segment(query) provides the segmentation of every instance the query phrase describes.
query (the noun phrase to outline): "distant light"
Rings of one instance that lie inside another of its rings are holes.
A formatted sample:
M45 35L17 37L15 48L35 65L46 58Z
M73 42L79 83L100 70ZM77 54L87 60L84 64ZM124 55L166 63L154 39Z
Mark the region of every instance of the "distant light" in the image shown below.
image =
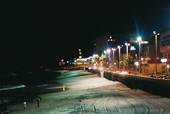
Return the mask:
M95 66L93 66L93 69L97 69L97 67Z
M156 33L154 30L153 33L155 35L160 35L160 33Z
M130 47L131 52L132 50L136 50L137 49L133 46Z
M117 48L120 48L120 46L117 46Z
M99 67L99 70L103 70L103 67Z
M69 63L69 61L66 62Z
M87 61L87 58L78 58L77 61Z
M137 40L138 42L143 40L142 39L141 37L137 37Z
M92 69L90 66L88 69Z
M107 53L110 53L111 50L109 49L107 49Z
M98 54L93 54L93 58L98 57Z
M91 56L86 59L89 59L94 58Z
M113 48L111 49L114 51L117 49Z
M120 72L120 74L127 74L129 73L125 71L121 71L123 72Z
M125 45L127 46L131 46L129 45L131 44L126 42Z
M150 42L146 41L142 41L141 44L148 44Z
M162 58L161 61L162 63L166 63L167 61L167 59L166 58Z
M139 62L137 62L133 63L137 66L139 65Z

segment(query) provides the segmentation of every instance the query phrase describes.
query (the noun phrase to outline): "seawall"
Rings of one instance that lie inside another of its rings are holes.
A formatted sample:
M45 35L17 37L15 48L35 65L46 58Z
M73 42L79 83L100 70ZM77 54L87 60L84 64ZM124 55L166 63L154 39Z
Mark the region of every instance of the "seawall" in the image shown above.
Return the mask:
M118 81L124 84L130 88L133 89L140 89L148 92L151 93L159 95L166 97L170 97L170 80L164 79L159 79L151 78L144 76L133 75L125 74L121 74L105 71L94 70L90 69L92 70L87 70L92 73L97 74L100 76L109 80L116 81Z

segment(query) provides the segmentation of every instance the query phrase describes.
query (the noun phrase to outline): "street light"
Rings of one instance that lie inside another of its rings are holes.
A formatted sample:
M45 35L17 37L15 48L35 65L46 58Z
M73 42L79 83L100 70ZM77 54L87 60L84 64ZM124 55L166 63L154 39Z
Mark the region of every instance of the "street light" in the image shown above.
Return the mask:
M160 33L156 33L154 30L153 32L155 36L155 56L156 54L155 61L155 73L153 74L157 75L157 35L160 35Z
M117 46L117 47L119 50L119 67L118 67L120 71L120 46Z
M109 62L110 60L110 53L111 51L108 47L107 52L109 56L108 55L109 58Z
M114 51L117 49L113 48L112 49L113 53L112 57L113 61L113 68L114 66Z
M130 44L129 43L125 43L126 47L126 57L127 61L129 61L128 50L128 46L130 46ZM128 64L127 66L127 71L128 69Z
M110 64L110 54L111 50L109 48L105 51L107 51L109 60L109 66Z
M142 39L141 37L137 37L137 40L139 44L139 76L140 74L140 69L141 63L140 60L141 62L140 57L140 46Z
M126 57L128 60L128 46L130 46L130 44L129 43L125 43L126 47Z

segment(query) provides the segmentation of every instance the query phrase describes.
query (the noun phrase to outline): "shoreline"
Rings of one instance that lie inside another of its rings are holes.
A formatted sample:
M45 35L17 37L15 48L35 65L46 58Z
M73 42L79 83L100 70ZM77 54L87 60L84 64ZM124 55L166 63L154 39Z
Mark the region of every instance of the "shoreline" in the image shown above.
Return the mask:
M36 99L37 95L46 94L51 93L58 92L62 91L62 84L58 83L56 77L60 75L62 73L58 71L56 72L41 72L28 74L22 73L24 74L17 77L11 79L8 84L6 85L1 86L0 91L0 99L1 97L0 104L0 108L4 107L5 106L8 110L8 106L11 106L17 104L23 103L24 101L29 103L34 102L36 102ZM41 78L41 80L39 83L37 78ZM20 80L17 79L23 76ZM22 84L22 79L24 79ZM29 81L32 80L35 79L34 81ZM10 84L10 82L11 80L12 84ZM7 89L8 90L3 90L3 89ZM2 103L3 100L4 104ZM36 76L38 76L37 77L33 77ZM21 84L23 85L18 85ZM7 78L9 78L8 76ZM44 83L45 82L47 83ZM51 89L48 89L49 88Z

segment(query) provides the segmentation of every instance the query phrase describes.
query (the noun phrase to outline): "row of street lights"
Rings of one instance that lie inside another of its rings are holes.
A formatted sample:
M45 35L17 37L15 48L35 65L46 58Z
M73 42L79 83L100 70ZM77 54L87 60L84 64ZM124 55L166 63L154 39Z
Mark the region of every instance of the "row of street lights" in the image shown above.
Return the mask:
M142 39L143 38L139 37L138 36L137 41L139 44L139 74L140 72L140 47ZM118 60L119 64L118 65L118 69L120 69L120 60L121 56L120 58L121 51L120 53L121 46L119 44L117 47L119 55L119 59ZM128 61L129 57L128 52L128 48L130 45L131 44L126 42L125 44L126 48L126 58ZM112 63L114 66L114 57L115 53L114 53L116 49L117 48L112 48L112 54L113 53L112 57L113 61L112 59ZM111 50L110 49L108 49L104 52L106 53L107 51L109 60L110 62L111 58L110 56ZM128 68L128 67L127 66L127 68Z
M157 36L161 34L160 33L156 33L154 30L153 32L155 36L155 52L156 56L155 59L155 75L157 75ZM139 60L138 64L139 68L139 74L140 76L141 68L141 61L140 52L141 48L140 50L141 47L142 39L141 37L137 37L137 40L139 47L138 60L139 58L138 62ZM130 46L130 44L129 43L125 43L126 47L126 59L128 60L129 59L128 50L128 46ZM117 46L117 47L119 51L119 60L118 58L119 62L118 67L120 70L120 50L121 46ZM117 49L113 48L112 47L113 55L113 59L112 57L113 61L113 65L114 63L114 51ZM107 51L109 54L109 62L111 58L110 59L110 54L111 50L109 49L107 49Z
M130 46L130 44L129 43L125 43L126 47L126 51L127 57L126 59L128 59L128 46ZM120 50L121 46L118 45L117 47L119 51L119 63L118 67L120 70ZM117 49L113 48L112 49L113 55L112 56L112 60L113 58L112 62L114 65L114 51ZM108 48L106 52L109 54L108 58L109 56L109 62L111 58L110 58L110 54L111 50L109 49Z

